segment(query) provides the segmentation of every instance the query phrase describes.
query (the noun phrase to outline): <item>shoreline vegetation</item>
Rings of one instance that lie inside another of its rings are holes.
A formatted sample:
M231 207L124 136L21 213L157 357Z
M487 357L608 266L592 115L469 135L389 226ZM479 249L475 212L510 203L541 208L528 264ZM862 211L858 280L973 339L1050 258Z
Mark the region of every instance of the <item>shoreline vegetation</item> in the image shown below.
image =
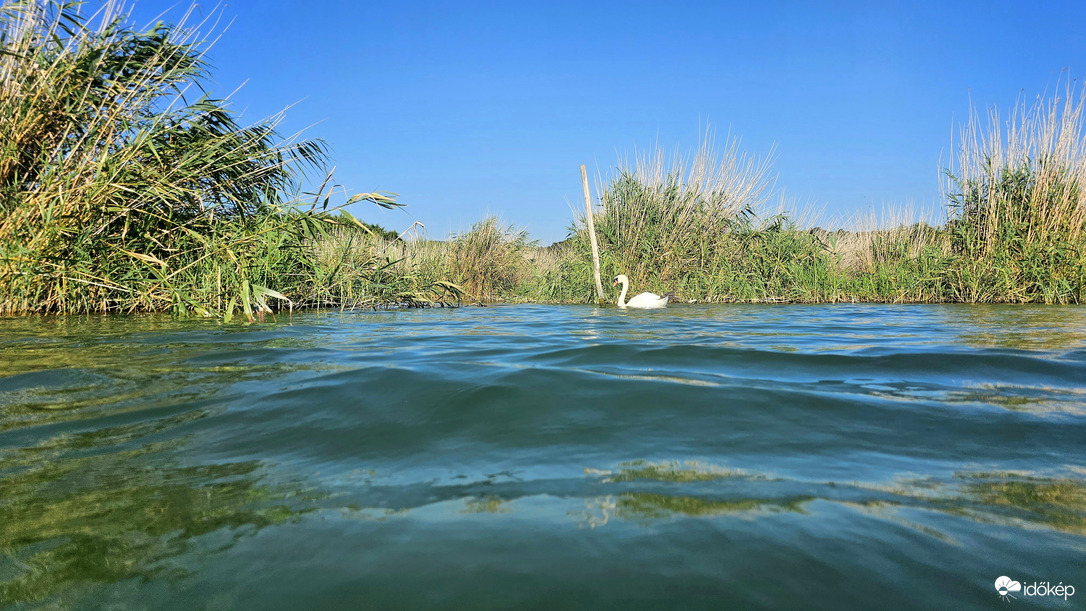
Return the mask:
M227 102L204 94L206 46L194 28L160 23L143 31L128 24L123 4L108 4L92 15L75 5L38 1L7 3L0 10L0 314L162 311L253 320L285 308L407 306L496 301L566 303L595 303L589 245L582 218L572 218L568 239L545 248L529 240L528 233L491 216L446 241L405 238L356 219L343 208L362 201L390 209L400 205L391 193L359 193L333 206L324 142L280 136L278 116L243 127ZM594 216L604 278L625 272L640 291L673 292L684 302L888 302L1083 303L1086 274L1086 137L1083 128L1083 95L1068 81L1061 95L1017 106L1009 117L973 115L963 130L945 177L943 223L915 222L903 212L860 220L847 230L812 228L784 208L770 161L743 154L734 138L719 149L708 135L692 155L667 157L659 150L620 163L600 187ZM317 171L327 176L315 193L300 192L305 175Z

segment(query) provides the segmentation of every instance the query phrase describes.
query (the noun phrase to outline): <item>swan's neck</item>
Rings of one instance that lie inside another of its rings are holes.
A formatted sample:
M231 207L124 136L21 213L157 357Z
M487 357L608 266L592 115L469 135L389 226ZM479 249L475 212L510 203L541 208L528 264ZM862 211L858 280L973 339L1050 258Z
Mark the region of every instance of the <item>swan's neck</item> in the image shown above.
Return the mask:
M617 305L621 308L626 307L625 297L626 297L628 289L628 283L624 281L621 283L622 287L618 300Z

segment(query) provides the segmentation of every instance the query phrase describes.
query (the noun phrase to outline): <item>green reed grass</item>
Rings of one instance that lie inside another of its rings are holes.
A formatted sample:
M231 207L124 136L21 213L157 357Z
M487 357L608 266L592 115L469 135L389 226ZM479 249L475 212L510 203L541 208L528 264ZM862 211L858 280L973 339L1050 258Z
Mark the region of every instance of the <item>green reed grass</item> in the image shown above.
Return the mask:
M303 244L330 226L357 223L348 214L333 215L316 197L306 209L291 197L304 170L322 166L326 149L320 140L283 140L276 131L279 116L248 126L240 125L226 102L200 93L208 73L197 31L163 23L141 30L128 25L122 3L108 3L89 15L79 3L28 1L6 3L0 10L0 262L0 313L162 310L245 316L271 311L270 301L290 302L287 275L312 272ZM349 202L368 200L387 207L397 205L389 196L375 193L355 195Z
M308 242L310 268L304 280L305 288L296 291L309 296L304 304L311 307L349 307L389 305L423 306L461 301L465 293L460 287L447 279L448 273L443 264L436 264L426 242L406 242L393 232L373 230L373 225L358 226L346 225L334 228L326 234Z
M709 137L689 159L677 156L668 162L661 151L620 166L601 192L595 224L601 242L603 275L629 274L637 290L672 291L691 301L739 301L1020 302L1081 303L1086 275L1086 140L1082 124L1083 102L1068 84L1063 96L1016 107L1006 126L993 110L986 125L973 118L965 128L955 166L947 170L946 224L938 226L900 214L891 222L863 220L843 231L805 230L787 215L770 213L767 205L775 195L770 164L738 153L738 141L731 140L722 153L714 153ZM577 222L564 249L572 261L554 267L547 294L565 299L591 301L588 245L583 222Z
M159 23L143 30L127 24L123 4L107 3L97 13L84 13L84 5L40 0L4 3L0 15L0 313L170 310L230 318L240 313L251 320L281 307L345 307L463 301L594 302L592 268L583 219L575 218L567 240L544 249L529 241L526 232L489 217L448 241L408 240L378 231L331 205L324 187L304 197L298 195L305 172L324 167L326 150L319 140L283 139L276 130L281 115L244 127L225 102L202 93L208 72L197 28ZM984 123L975 114L963 130L957 157L947 172L945 224L908 218L861 220L844 231L813 229L770 205L783 199L776 189L771 154L761 159L741 152L739 139L730 138L720 150L707 135L693 155L666 155L659 149L621 161L600 189L595 218L604 277L627 274L635 291L675 292L680 300L707 302L1082 302L1086 270L1086 146L1082 125L1083 97L1067 86L1063 96L1016 107L1005 124L993 110ZM346 201L398 206L389 194L361 193Z
M629 276L636 290L673 291L682 299L704 301L818 301L835 299L833 284L825 281L832 270L832 259L815 236L798 228L786 216L767 213L771 199L776 196L770 158L762 160L740 153L738 139L731 139L722 151L715 150L712 137L706 137L695 154L667 156L659 149L620 165L602 190L594 223L600 241L602 274L607 278L621 273ZM572 257L587 261L587 237L580 218L566 249ZM574 264L560 267L558 273L579 286L591 287L589 266ZM563 297L575 299L578 295L568 293Z
M949 186L943 224L918 219L904 207L852 220L847 230L806 229L787 214L772 211L769 204L778 197L770 163L739 153L737 140L730 140L722 152L714 151L709 137L693 155L667 157L660 149L620 164L601 190L594 216L604 278L627 273L637 291L676 292L680 300L707 302L1081 302L1086 266L1086 207L1081 186L1086 175L1081 99L1076 103L1069 87L1063 99L1039 100L1034 106L1015 108L1014 120L1004 128L994 111L987 127L973 120L966 127L956 165L947 172ZM469 282L480 284L488 277L504 277L498 291L477 291L480 298L593 303L591 255L583 219L577 218L565 242L539 251L546 257L509 257L509 252L476 248L469 266L480 273Z
M533 244L529 243L526 230L503 224L500 218L491 216L473 225L469 231L454 236L445 250L446 263L449 274L468 295L475 299L485 301L494 300L497 296L513 294L529 278L527 251Z
M1068 82L1061 97L1039 98L1032 104L1018 103L1005 123L995 109L989 111L986 124L974 113L962 133L961 145L955 166L947 171L950 220L947 225L954 257L948 278L953 297L965 301L1007 301L1082 302L1086 268L1086 135L1083 124L1084 99L1081 91L1076 102L1074 89Z

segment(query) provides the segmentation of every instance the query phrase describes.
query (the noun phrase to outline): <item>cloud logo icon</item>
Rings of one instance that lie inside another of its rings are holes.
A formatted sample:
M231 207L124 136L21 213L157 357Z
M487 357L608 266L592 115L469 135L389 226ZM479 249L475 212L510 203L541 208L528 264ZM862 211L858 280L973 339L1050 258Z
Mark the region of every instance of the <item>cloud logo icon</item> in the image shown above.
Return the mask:
M1000 576L995 582L994 586L1000 596L1007 596L1013 592L1020 592L1022 588L1021 583L1006 576Z

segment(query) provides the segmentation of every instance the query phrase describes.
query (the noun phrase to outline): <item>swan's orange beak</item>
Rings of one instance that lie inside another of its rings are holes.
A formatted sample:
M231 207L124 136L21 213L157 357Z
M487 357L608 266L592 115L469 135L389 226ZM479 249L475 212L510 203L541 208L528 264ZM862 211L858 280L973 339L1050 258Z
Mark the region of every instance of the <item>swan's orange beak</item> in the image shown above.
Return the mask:
M613 280L612 286L617 286L618 282L616 279L614 282Z

